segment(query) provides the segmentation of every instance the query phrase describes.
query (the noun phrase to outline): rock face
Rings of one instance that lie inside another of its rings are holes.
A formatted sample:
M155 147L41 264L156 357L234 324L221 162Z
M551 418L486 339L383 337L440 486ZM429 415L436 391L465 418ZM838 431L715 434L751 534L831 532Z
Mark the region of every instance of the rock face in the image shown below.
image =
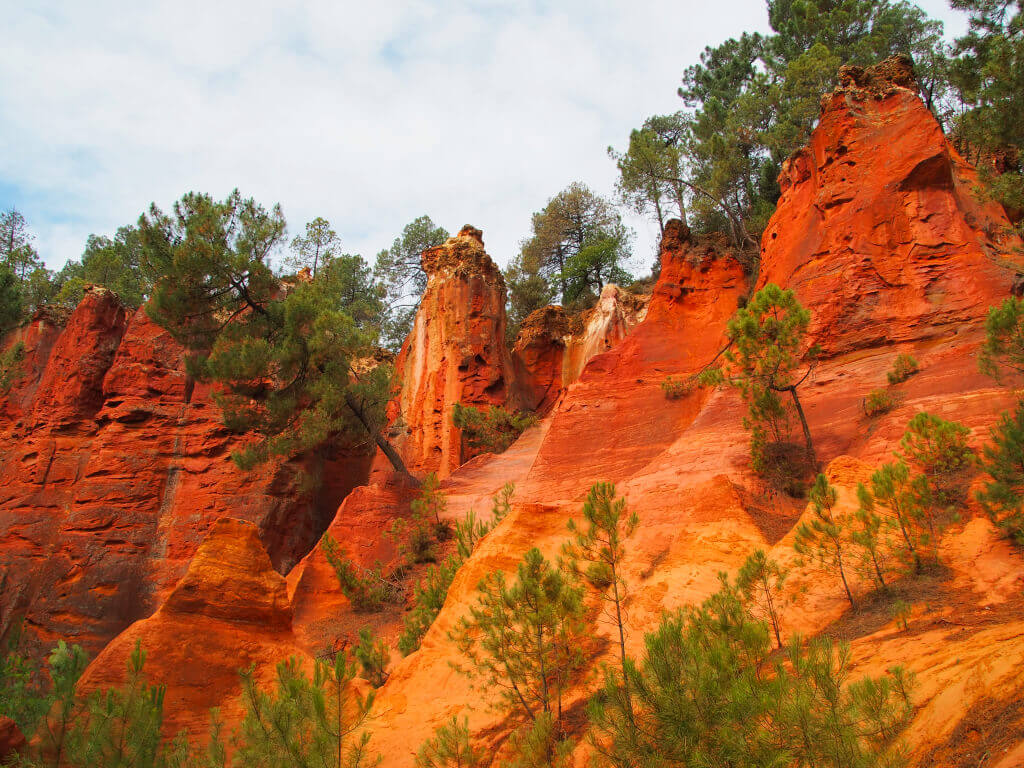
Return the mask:
M455 403L484 408L493 405L515 410L521 408L521 397L516 385L511 357L506 345L505 285L500 271L485 251L481 231L468 225L448 241L423 253L421 262L429 278L412 330L397 360L396 369L401 382L401 393L391 408L394 440L411 472L417 475L435 471L443 479L472 455L451 419Z
M994 297L1008 295L1006 254L1017 244L1001 231L1008 224L1000 205L980 202L973 193L978 177L945 140L936 121L921 103L910 75L897 58L867 70L844 69L843 85L824 100L822 117L809 145L788 159L779 178L783 196L762 240L761 286L768 281L795 288L814 318L811 333L830 355L882 344L914 342L944 337L982 317Z
M763 237L759 286L769 282L792 288L812 316L809 334L834 361L813 376L811 387L829 392L827 408L815 407L811 417L833 455L849 451L861 441L861 387L882 387L896 353L911 352L929 374L912 377L902 389L907 395L929 398L921 405L962 421L996 406L979 398L982 391L1001 395L977 370L975 358L988 308L1009 296L1022 263L1019 240L1008 233L1008 221L1001 207L981 200L975 195L976 175L944 138L934 118L919 99L905 62L897 57L867 70L844 70L843 85L823 100L823 114L808 146L786 161L779 179L783 195ZM901 410L897 419L899 431L912 411Z
M566 356L567 338L570 338L568 317L562 306L550 305L534 311L524 319L512 351L518 379L526 384L527 408L542 414L548 412L554 406L564 386L563 369Z
M579 379L585 366L592 358L609 350L624 339L645 316L650 296L632 294L612 284L604 287L595 307L569 318L561 306L548 306L535 311L524 320L513 349L513 357L518 378L526 394L527 407L541 414L549 412L563 391Z
M509 480L517 483L512 510L458 570L439 615L416 652L395 662L375 706L372 747L386 768L408 766L411 751L453 715L466 716L481 746L499 756L511 722L492 707L498 692L474 687L451 666L461 655L447 634L470 610L480 578L497 569L511 571L530 546L555 559L592 483L611 480L641 519L619 571L628 584L626 646L634 656L664 612L699 601L718 588L718 572L733 572L758 547L789 567L800 601L783 609L783 638L827 632L849 640L854 678L904 664L918 676L908 732L911 765L954 764L971 731L1004 735L1000 765L1011 768L1022 753L1019 702L1024 694L1024 562L973 505L948 528L938 547L942 570L915 583L910 627L901 631L883 609L851 614L838 578L795 559L792 543L806 504L769 487L751 471L743 405L734 389L695 389L670 400L660 387L667 377L689 378L712 362L723 348L727 321L751 291L769 282L792 288L813 316L809 335L825 352L800 392L823 470L836 488L839 515L857 509L856 489L896 447L910 417L923 409L966 424L977 447L1014 396L976 372L986 310L1010 294L1024 263L1002 210L975 197L973 172L952 150L915 92L906 64L897 59L868 70L845 70L807 146L782 169L782 199L764 234L759 275L753 283L729 250L670 221L662 243L661 274L648 305L611 290L585 324L591 356L573 383L573 332L557 309L532 316L511 356L504 346L504 287L472 227L423 255L430 281L413 334L398 360L404 388L391 407L400 448L414 471L447 474L448 517L486 511L489 497ZM26 413L4 433L0 507L0 554L10 573L35 574L13 598L22 600L34 632L109 633L122 585L163 606L120 634L88 669L86 686L116 684L136 640L151 653L150 679L168 684L169 731L205 732L207 707L222 706L229 723L238 719L236 668L255 662L266 683L280 658L322 650L368 622L346 602L321 551L313 549L283 581L262 546L280 518L250 500L259 487L271 501L288 498L284 479L247 486L210 462L228 450L232 440L194 412L209 396L198 389L188 398L170 346L136 317L129 325L103 383L97 411L62 402L39 362L36 391L47 393L56 417L36 429L34 395L12 394L6 412ZM382 482L358 488L344 500L328 530L351 559L365 565L395 555L381 530L407 510L412 490ZM502 455L467 458L449 416L456 401L480 406L546 403L551 413ZM864 395L884 384L897 353L912 352L922 370L894 388L901 403L888 414L869 418L862 409ZM95 360L114 321L97 298L80 326L99 330L84 347ZM126 445L159 445L178 439L155 458L112 457ZM174 492L146 462L193 472ZM94 393L96 376L84 365L76 391ZM257 524L210 517L230 505ZM580 706L589 691L582 685L565 696L568 711ZM202 499L203 511L190 517L180 499ZM608 624L597 624L593 634L615 648ZM870 587L853 576L858 600ZM48 333L41 329L34 348L45 349ZM197 552L192 537L211 530ZM397 618L381 632L393 640ZM127 346L134 333L150 340Z
M596 306L572 318L570 325L570 337L567 341L562 373L563 387L578 381L586 365L593 357L608 351L626 337L638 323L645 318L649 297L630 293L612 284L604 286Z
M904 663L920 680L908 738L914 746L912 765L929 765L958 747L957 728L967 728L989 699L1010 712L1024 691L1017 668L1024 653L1022 634L1024 564L973 509L946 534L940 555L950 574L910 632L901 633L887 617L863 624L851 619L839 581L793 561L792 530L806 510L802 504L765 486L750 470L743 406L734 390L698 390L669 401L658 387L667 375L685 377L702 369L722 347L726 322L748 291L770 281L793 288L812 314L811 334L827 351L801 395L822 464L838 489L843 510L856 503L856 484L891 456L912 414L925 409L968 425L977 444L1014 397L977 373L976 356L987 308L1009 296L1020 261L1015 241L999 239L1007 221L1001 210L973 197L971 172L950 148L896 63L845 76L847 84L829 97L809 148L793 157L783 172L783 197L764 237L760 280L750 287L738 263L710 242L695 242L679 222L668 226L663 244L663 269L644 320L616 347L591 359L547 420L532 462L517 485L514 509L458 572L443 609L417 652L398 663L378 699L385 715L373 732L386 766L404 766L403 744L420 742L451 715L464 713L490 749L497 749L507 726L487 706L491 698L450 668L459 655L446 634L472 605L477 581L492 569L510 570L529 546L555 558L591 482L612 479L642 520L622 568L630 589L626 646L635 654L663 611L700 600L716 589L718 570L733 571L758 546L794 568L792 582L806 588L784 617L785 633L841 632L851 640L856 677ZM903 404L875 420L864 415L860 402L870 390L883 386L895 355L913 352L923 370L897 388ZM453 474L447 485L468 497L499 486L499 458L484 457Z
M312 660L295 644L291 630L292 614L284 578L276 572L260 540L258 529L252 523L223 517L216 521L193 557L187 572L157 611L119 634L88 667L80 683L80 692L117 686L124 682L127 662L137 642L148 653L144 670L148 679L166 685L164 734L172 735L182 729L201 734L208 725L210 708L218 707L226 725L237 724L243 715L238 671L255 664L261 684L270 686L278 662L293 656L310 665Z
M7 575L0 585L0 637L16 619L25 618L26 640L42 651L62 637L95 653L128 624L151 613L183 573L200 542L218 516L231 515L256 522L276 564L285 569L302 557L318 538L341 497L365 478L368 462L366 457L311 458L305 468L314 473L330 473L333 496L314 500L300 486L296 466L276 464L245 475L229 459L240 438L224 429L207 387L186 380L180 347L140 310L130 320L112 293L96 288L87 293L62 330L40 316L6 343L25 342L27 352L21 377L0 406L0 464L0 569Z

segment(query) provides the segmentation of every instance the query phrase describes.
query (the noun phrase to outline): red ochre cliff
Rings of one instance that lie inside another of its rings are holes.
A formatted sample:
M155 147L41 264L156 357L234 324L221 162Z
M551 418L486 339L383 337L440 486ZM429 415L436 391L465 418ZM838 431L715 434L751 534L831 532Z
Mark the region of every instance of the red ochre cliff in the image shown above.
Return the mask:
M140 310L129 318L113 293L97 287L88 291L63 328L41 315L6 343L24 342L26 353L20 376L0 406L0 484L0 565L6 577L0 583L0 637L22 618L29 647L48 648L62 637L95 653L132 622L151 614L183 574L198 545L217 518L227 515L255 522L278 567L287 569L306 553L324 527L318 501L301 492L293 465L275 465L247 475L237 470L229 458L240 439L226 430L205 386L193 384L185 376L181 348ZM367 459L337 459L325 467L341 495L365 478ZM324 473L314 462L308 469Z
M750 291L770 281L793 289L812 315L811 336L825 351L801 395L820 458L845 510L855 508L855 487L892 453L911 415L925 409L968 425L976 447L1013 397L976 371L986 309L1009 296L1022 263L1019 241L1004 235L1005 213L976 196L974 173L947 143L898 61L867 71L844 69L841 87L823 100L823 113L808 146L785 163L780 203L764 234L759 273L752 279L726 247L692 236L680 222L669 224L662 245L662 271L648 306L596 311L594 355L573 376L573 330L562 313L550 308L529 319L513 351L504 346L504 286L472 227L423 256L430 281L414 330L398 361L402 392L392 405L393 434L414 472L444 475L450 517L489 510L488 498L509 480L517 483L513 509L459 570L440 614L416 653L398 658L377 700L372 743L388 768L411 765L414 748L452 715L465 716L491 754L499 755L510 725L490 706L494 693L474 688L450 666L459 656L447 633L469 610L479 578L495 569L511 569L529 546L555 557L591 483L612 480L642 520L623 568L630 587L626 645L636 655L663 611L701 600L716 588L719 571L733 571L758 546L794 568L791 580L802 596L782 614L784 635L829 632L850 641L854 677L902 664L917 675L914 715L906 734L912 765L943 765L976 734L1020 732L1014 707L1024 694L1024 563L975 508L947 530L939 550L946 574L921 584L906 631L883 611L851 614L839 585L793 560L792 531L804 506L767 487L751 472L742 406L735 391L699 389L669 400L660 387L667 376L685 378L706 366L722 348L727 320ZM87 598L93 587L146 589L159 610L128 628L90 665L89 686L115 681L136 638L152 649L152 679L168 684L169 733L181 726L201 735L208 705L224 706L237 719L238 667L255 660L269 677L272 663L290 654L315 655L332 646L338 633L369 621L352 613L318 547L283 579L274 572L253 525L220 517L255 519L267 542L266 517L223 490L238 481L214 473L192 486L209 508L174 558L156 548L178 542L173 523L189 518L175 505L158 515L145 511L150 497L94 490L78 503L93 456L121 430L144 429L132 418L141 397L107 372L97 398L96 365L67 367L62 338L43 327L22 331L72 378L67 391L80 393L99 410L60 400L48 369L38 376L35 395L11 394L6 412L19 414L6 428L0 556L26 575L57 552L54 574L28 583L22 604L48 637L86 626L98 640L118 602ZM328 530L350 556L363 564L393 556L381 532L406 511L413 491L380 472L372 484L354 490L341 505ZM449 417L454 403L551 409L504 454L468 459ZM91 295L68 323L93 328L79 356L99 362L120 331L127 338L141 321L124 322L103 295ZM902 351L913 353L922 371L898 386L902 403L888 414L869 420L860 405ZM193 458L209 440L226 446L210 415L189 422ZM106 497L122 499L104 525L71 524ZM1024 744L1012 736L992 764L1007 768L1024 764ZM167 365L155 402L176 402L177 368ZM174 647L198 623L211 638L210 648ZM96 484L124 482L129 469L115 464ZM401 616L392 616L376 628L393 643ZM47 419L31 414L39 392L48 398ZM174 580L209 531L176 589ZM210 684L201 691L196 676L208 667Z

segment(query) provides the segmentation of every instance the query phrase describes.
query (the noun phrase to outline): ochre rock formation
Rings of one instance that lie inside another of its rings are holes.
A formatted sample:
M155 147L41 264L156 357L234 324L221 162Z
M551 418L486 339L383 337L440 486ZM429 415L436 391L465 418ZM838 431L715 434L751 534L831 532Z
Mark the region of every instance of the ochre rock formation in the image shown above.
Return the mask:
M443 244L423 252L422 265L429 279L415 318L414 326L395 364L402 390L391 408L392 436L411 473L422 475L432 471L445 478L472 455L451 419L455 403L486 409L493 405L515 410L522 407L506 342L505 284L501 272L484 249L481 231L467 225Z
M585 366L593 357L608 351L625 338L645 316L650 296L630 293L613 284L605 285L595 306L569 317L561 306L551 305L534 311L523 322L513 348L513 355L518 380L525 394L526 407L544 415L553 407L564 390L579 379Z
M218 517L230 515L256 522L275 563L285 570L307 553L328 522L340 498L366 477L367 457L313 457L303 465L310 472L330 475L330 493L314 500L299 482L296 465L276 463L247 474L236 469L229 456L241 439L224 428L207 386L191 384L184 372L181 348L140 309L130 320L114 295L102 289L89 289L62 331L41 315L4 342L26 344L22 373L0 408L0 478L0 568L7 574L0 587L0 637L22 616L29 646L45 651L62 637L95 653L128 624L151 613L183 573L203 536Z
M808 383L824 405L813 404L809 417L830 454L855 451L864 441L861 402L865 391L886 385L885 374L898 352L911 352L926 370L899 389L917 404L903 407L872 427L876 456L888 454L913 411L924 408L969 423L976 417L986 424L1006 396L977 370L975 358L988 308L1009 296L1024 260L1001 207L976 196L977 175L955 152L916 93L905 62L897 58L865 71L844 69L844 84L823 100L823 113L808 146L788 159L779 178L783 194L763 236L759 286L771 282L793 289L812 317L809 333L830 360Z
M501 272L485 251L481 231L467 225L454 237L422 254L422 265L429 278L411 331L396 362L398 393L389 407L390 435L410 471L418 477L434 471L443 479L478 453L470 448L451 420L455 403L486 410L490 406L547 413L554 405L564 388L578 379L586 361L616 345L644 315L646 298L628 293L611 284L605 287L596 306L569 321L562 307L549 306L536 311L525 320L512 351L506 343L506 290ZM375 467L386 468L382 457L378 457Z
M293 657L310 666L312 661L296 644L291 630L292 614L284 578L276 572L260 540L258 528L250 522L224 517L215 522L190 562L188 570L157 611L119 634L88 667L78 687L82 693L123 684L128 660L137 643L146 651L145 677L166 685L164 734L172 735L183 729L198 735L209 726L209 710L217 706L226 725L237 724L243 715L239 671L255 664L261 685L271 686L277 662Z
M834 630L851 640L855 677L902 663L918 675L914 716L907 733L914 764L942 764L959 746L958 728L982 721L990 730L1024 693L1021 677L1024 563L974 507L943 538L939 556L951 575L918 601L909 632L902 633L884 610L869 621L851 617L838 579L793 561L792 530L805 512L803 505L766 485L750 471L742 404L733 390L696 390L676 400L667 400L658 386L668 375L685 378L709 363L722 347L726 321L750 288L738 263L711 243L694 241L679 223L670 226L663 241L663 269L645 318L616 348L591 360L535 436L517 490L513 512L483 543L457 575L444 608L418 651L397 664L379 699L383 718L374 727L374 742L388 767L408 764L401 745L420 742L452 714L465 715L486 746L496 750L509 726L489 708L490 696L451 669L459 654L446 634L469 609L478 579L495 568L510 570L531 545L554 558L591 482L612 479L642 520L623 567L630 589L626 646L636 655L662 611L699 601L717 588L717 572L735 570L757 546L795 568L792 581L804 590L797 605L785 609L784 635ZM977 446L1013 396L977 373L976 356L987 308L1009 296L1019 265L1015 241L995 235L1008 223L1001 210L974 197L971 172L949 147L930 114L902 76L886 80L884 67L860 75L872 90L846 85L829 98L809 150L796 155L784 170L782 201L765 234L759 282L792 286L812 314L811 340L823 343L825 356L801 391L820 458L839 493L844 512L856 504L855 485L890 458L911 415L925 409L967 424ZM923 370L898 387L901 406L874 420L864 414L860 402L869 391L886 385L885 375L898 351L913 352ZM471 498L501 485L501 458L482 457L453 474L446 485ZM858 579L855 588L862 598L869 587Z
M523 320L512 351L518 381L523 382L528 409L542 414L547 413L555 404L564 387L563 374L569 325L567 314L561 306L551 305L535 310Z
M907 737L911 765L955 765L974 731L1002 738L999 766L1013 768L1024 753L1018 704L1024 694L1024 561L971 502L937 547L942 569L907 584L914 609L903 631L857 575L851 581L866 610L852 614L837 577L794 558L793 529L809 510L751 472L743 405L734 389L694 389L672 400L660 388L667 376L688 379L716 360L725 343L726 323L749 293L770 281L793 289L812 315L809 339L825 349L800 392L822 468L837 489L840 514L857 508L856 487L896 450L909 418L922 409L965 423L977 448L1014 395L976 372L986 310L1010 295L1023 263L1003 210L976 197L973 171L957 156L916 94L905 63L896 60L868 70L844 70L841 87L828 97L808 147L785 163L780 203L766 230L756 279L718 242L694 237L679 221L668 224L662 244L662 269L648 306L635 308L635 327L602 309L594 338L620 338L584 364L577 382L564 374L571 353L556 310L533 318L513 357L504 346L504 288L476 230L469 228L423 257L431 280L412 335L398 360L403 390L391 407L399 446L414 471L442 473L450 518L489 509L489 497L508 481L517 483L512 510L458 571L439 616L416 652L395 662L375 706L372 746L386 768L408 767L415 748L453 715L465 716L480 745L499 758L512 723L492 707L496 692L474 687L451 666L461 655L447 634L470 609L480 577L499 568L510 572L530 546L555 559L592 482L612 480L641 520L620 570L628 585L626 650L636 656L664 612L699 601L718 588L718 572L733 572L758 547L788 566L800 599L782 610L783 639L826 633L850 640L853 677L904 665L918 676ZM88 687L115 683L137 638L151 654L150 679L168 685L169 733L181 725L197 736L206 730L206 707L219 704L237 722L237 667L256 662L265 682L284 656L327 651L370 620L352 611L318 547L283 580L272 569L253 524L223 520L215 526L175 590L168 566L161 610L122 632L87 671ZM95 629L97 612L111 604L84 602L90 587L131 583L126 566L113 567L104 581L69 566L133 544L147 579L159 570L149 552L185 514L172 503L165 527L130 528L116 540L99 525L100 545L60 554L86 533L65 533L80 475L86 478L93 453L81 447L87 430L137 429L131 387L105 384L132 378L107 375L95 428L73 407L61 404L57 421L71 436L21 420L19 452L60 444L40 482L6 436L3 448L22 468L1 478L0 555L24 574L53 550L63 582L41 580L26 587L30 627ZM413 490L386 478L348 494L328 529L348 557L363 565L395 557L383 530L407 510ZM501 455L466 456L449 417L454 403L515 406L529 401L550 403L551 413ZM881 386L897 352L912 352L922 370L894 388L900 406L873 419L862 412L863 397ZM234 482L225 472L195 490L198 499ZM231 439L210 428L188 434L226 449ZM61 593L62 623L36 606ZM394 610L377 628L392 642L401 617ZM590 690L580 684L562 704L576 712ZM610 625L598 623L594 641L615 648ZM186 563L191 545L183 533L178 563ZM209 637L208 648L187 642L193 636ZM213 524L204 511L195 528Z
M586 365L593 357L608 351L626 337L635 326L645 317L649 296L631 293L613 284L604 286L596 306L571 318L570 325L570 337L567 341L562 374L563 386L567 386L579 380Z

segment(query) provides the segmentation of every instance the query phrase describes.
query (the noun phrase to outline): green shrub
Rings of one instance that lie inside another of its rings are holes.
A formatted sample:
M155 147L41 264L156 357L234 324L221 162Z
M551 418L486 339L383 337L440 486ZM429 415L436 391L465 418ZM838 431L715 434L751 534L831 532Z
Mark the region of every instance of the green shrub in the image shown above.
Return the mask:
M25 344L19 341L4 352L0 354L0 394L6 394L22 374L22 364L25 354Z
M606 674L605 687L592 698L587 713L610 765L737 766L808 766L825 767L901 765L901 745L892 743L913 710L908 695L913 679L899 667L891 668L885 676L852 681L850 648L825 637L807 641L796 636L781 653L773 652L767 624L751 619L738 592L723 579L723 589L702 604L664 614L659 626L646 637L641 658L626 668L626 679Z
M511 510L511 499L514 493L515 487L513 483L507 483L492 499L492 511L490 521L486 522L478 520L475 511L471 509L464 520L455 523L455 535L457 542L457 550L460 558L467 559L475 548L478 542L503 520Z
M415 757L415 768L476 768L484 763L487 753L483 750L473 746L467 720L464 716L461 723L454 714L451 719L435 730L434 736L422 744Z
M537 419L535 414L521 411L511 412L503 408L491 406L486 411L456 403L453 410L453 424L462 431L469 447L474 450L493 453L502 453L518 438L520 434L535 423Z
M892 370L887 373L887 378L889 383L894 385L904 382L920 370L919 365L915 358L911 355L906 353L900 353L895 359Z
M9 632L6 640L0 642L0 713L9 717L13 720L24 735L30 738L36 725L49 708L49 703L40 685L41 675L37 665L28 658L17 652L21 635L20 626L15 625ZM0 588L6 578L0 575Z
M404 595L404 588L394 580L385 577L379 564L372 569L358 566L340 553L336 541L327 533L321 543L321 548L327 560L334 570L341 589L357 612L373 612L381 610L386 604L400 602Z
M660 385L667 399L679 399L692 393L698 386L696 382L693 378L680 379L669 375Z
M1005 535L1019 546L1024 547L1024 403L1019 403L1014 413L1004 413L992 433L992 443L984 447L983 469L990 477L977 497L986 513Z
M911 614L912 606L902 599L898 599L892 605L890 609L891 614L896 621L898 627L903 631L908 630L908 621Z
M905 459L926 478L935 502L942 507L964 503L969 482L967 476L974 465L975 454L967 442L971 430L956 422L951 422L926 412L918 412L909 423L901 443L902 453Z
M376 637L371 627L363 627L359 632L359 641L353 649L353 655L361 667L363 678L375 687L381 687L387 680L389 676L387 669L390 656L384 641Z
M272 766L281 768L295 766L330 766L340 768L369 768L378 762L369 752L370 735L363 730L375 699L375 691L362 697L353 684L356 673L356 663L339 652L332 661L317 660L312 680L305 673L298 659L291 658L278 664L275 690L265 691L256 677L255 665L242 672L242 701L247 713L233 739L237 747L233 764L237 766Z
M902 398L899 393L887 389L877 388L868 393L863 402L863 407L866 415L873 418L880 415L887 413L892 410L901 402Z
M514 484L508 482L492 499L491 521L485 523L478 520L472 509L465 519L456 523L455 532L457 543L457 552L442 563L429 569L425 578L414 587L414 605L404 619L402 632L398 641L398 649L406 656L418 648L421 640L434 621L444 604L448 590L458 570L480 541L509 513L515 488Z
M430 568L425 577L414 586L414 605L404 618L402 631L397 642L398 649L405 656L417 650L423 637L427 632L443 606L449 588L462 561L453 555L441 563Z

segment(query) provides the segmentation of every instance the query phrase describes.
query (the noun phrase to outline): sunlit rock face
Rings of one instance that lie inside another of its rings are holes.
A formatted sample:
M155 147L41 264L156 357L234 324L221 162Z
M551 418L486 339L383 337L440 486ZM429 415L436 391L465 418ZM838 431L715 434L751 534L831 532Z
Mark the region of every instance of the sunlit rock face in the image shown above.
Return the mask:
M422 265L429 278L411 332L397 360L396 368L401 392L391 406L392 436L410 471L420 476L432 471L445 478L472 455L451 418L456 402L484 409L492 405L517 410L522 405L506 340L506 291L502 274L485 250L481 231L468 225L443 244L423 252Z

